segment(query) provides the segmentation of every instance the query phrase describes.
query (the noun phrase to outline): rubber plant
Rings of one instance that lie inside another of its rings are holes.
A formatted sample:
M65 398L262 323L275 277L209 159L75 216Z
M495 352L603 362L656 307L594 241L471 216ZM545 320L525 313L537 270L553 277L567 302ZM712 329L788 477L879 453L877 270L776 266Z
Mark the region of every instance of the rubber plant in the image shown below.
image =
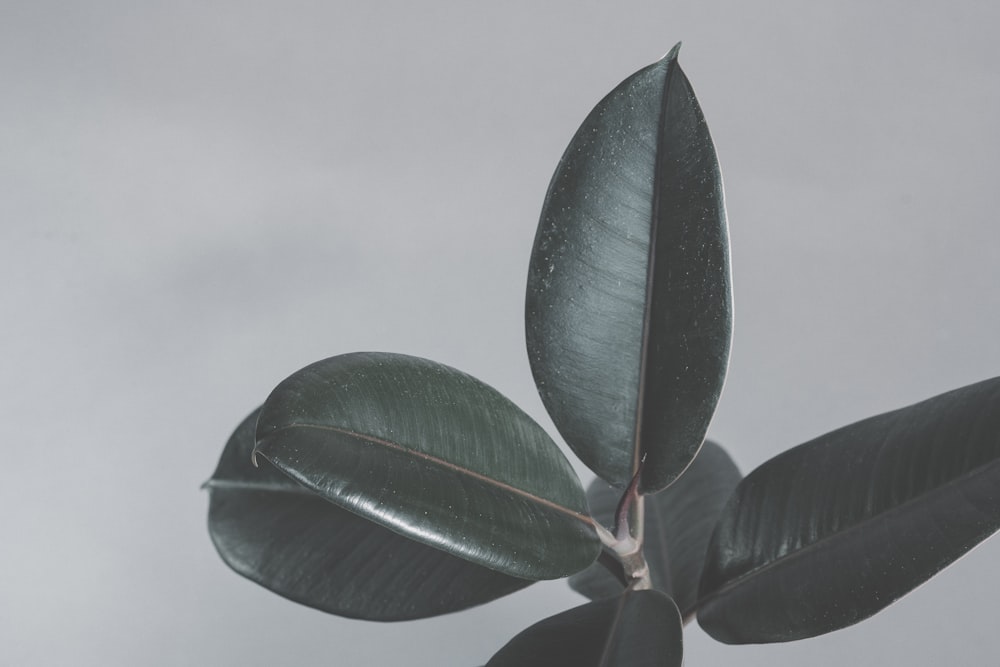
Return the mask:
M727 371L732 325L731 276L722 182L712 139L675 50L617 85L586 117L558 164L545 199L530 261L526 305L527 347L537 391L565 443L598 477L586 491L559 447L529 416L491 387L453 368L428 360L378 351L346 354L319 361L289 376L235 430L210 481L209 531L220 556L236 572L291 600L337 615L382 621L422 618L456 611L504 596L542 579L563 578L591 601L529 627L494 654L487 665L664 666L682 663L682 623L694 617L713 638L732 643L789 641L831 632L869 617L928 579L1000 526L1000 377L843 427L783 453L742 477L725 451L705 438Z

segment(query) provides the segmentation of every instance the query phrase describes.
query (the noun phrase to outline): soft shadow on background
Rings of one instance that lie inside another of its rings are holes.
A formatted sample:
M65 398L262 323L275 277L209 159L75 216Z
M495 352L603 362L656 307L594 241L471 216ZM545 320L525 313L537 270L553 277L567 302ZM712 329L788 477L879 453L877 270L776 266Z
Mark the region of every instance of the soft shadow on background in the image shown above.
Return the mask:
M772 455L837 426L1000 373L1000 236L996 224L1000 94L994 39L1000 11L985 2L740 3L736 2L511 2L490 6L461 2L99 3L5 2L0 10L0 306L5 364L0 380L0 409L7 439L0 475L0 645L11 665L479 665L522 627L584 601L561 582L543 583L472 612L390 626L339 619L290 603L236 576L215 554L204 526L208 496L201 491L232 428L285 376L313 360L354 350L390 350L430 357L483 378L550 427L531 381L523 343L523 294L528 256L545 188L562 150L589 109L619 81L684 39L681 61L694 85L717 143L727 187L735 279L736 321L731 372L711 433L747 472ZM872 620L818 639L763 647L726 647L688 626L686 665L988 664L995 654L998 539L993 539Z

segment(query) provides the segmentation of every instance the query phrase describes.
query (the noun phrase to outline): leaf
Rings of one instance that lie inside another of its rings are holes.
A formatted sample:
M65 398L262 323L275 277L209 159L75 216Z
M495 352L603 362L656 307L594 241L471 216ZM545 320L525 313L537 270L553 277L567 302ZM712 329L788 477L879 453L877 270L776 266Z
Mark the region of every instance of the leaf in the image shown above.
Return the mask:
M684 618L693 613L696 605L700 575L710 537L719 515L729 496L741 478L739 471L727 453L717 444L706 441L694 461L680 478L664 491L645 499L644 541L643 549L649 567L653 588L667 594L674 600ZM593 600L617 596L622 592L623 585L599 562L568 579L570 587ZM612 526L621 491L596 478L588 488L587 495L593 518L607 526Z
M730 346L732 310L728 238L722 183L714 148L698 102L676 58L679 45L663 59L627 78L595 107L574 136L554 173L544 204L530 262L526 304L527 347L535 381L546 409L569 446L598 476L619 487L627 486L645 455L640 489L648 493L663 489L682 473L700 448L724 383Z
M627 592L615 598L587 603L539 622L517 635L487 662L486 667L679 667L682 663L682 628L680 616L672 600L661 592L644 590Z
M722 514L710 545L700 590L698 615L701 626L716 639L730 643L787 641L818 635L851 625L874 614L934 575L1000 527L1000 378L994 378L841 428L790 450L761 465L741 482Z
M529 579L559 578L583 569L596 559L600 545L578 478L561 451L535 422L495 390L462 372L424 359L388 353L354 353L315 362L283 381L266 400L257 423L257 452L288 475L331 502L409 538L512 576Z
M489 601L525 587L533 582L510 577L406 538L325 501L263 460L257 469L250 463L259 409L245 419L229 439L216 470L206 486L210 492L209 532L221 558L236 572L282 596L314 608L347 617L387 621L421 618L452 612Z

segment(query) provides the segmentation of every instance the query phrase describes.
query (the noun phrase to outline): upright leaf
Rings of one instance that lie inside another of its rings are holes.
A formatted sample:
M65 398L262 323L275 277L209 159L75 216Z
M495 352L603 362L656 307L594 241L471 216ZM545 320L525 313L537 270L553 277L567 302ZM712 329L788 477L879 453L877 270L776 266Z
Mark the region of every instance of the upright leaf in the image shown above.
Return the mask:
M517 635L487 663L486 667L679 667L682 663L682 624L677 608L667 596L656 591L627 591L618 597L585 604L539 622Z
M717 444L706 441L691 465L679 479L664 491L645 499L644 554L649 567L653 588L669 595L675 602L684 618L693 613L697 602L698 585L708 543L722 508L741 478L739 471L727 453ZM592 599L600 599L617 596L622 592L622 584L599 562L571 577L568 584L576 591ZM607 526L612 526L621 491L596 478L588 488L587 495L593 518Z
M724 510L714 534L702 578L698 616L701 626L715 638L730 643L787 641L822 634L856 623L879 611L926 580L1000 528L1000 378L994 378L844 427L786 452L763 464L742 481Z
M505 574L526 579L559 578L583 569L596 559L600 546L579 480L560 450L534 421L492 388L457 370L423 359L388 353L357 353L330 358L308 366L282 382L265 402L257 424L257 452L286 474L329 501L404 536Z
M663 59L629 77L598 104L579 128L559 163L546 196L530 262L526 306L527 345L534 377L544 404L561 434L581 459L602 478L618 486L627 486L644 455L641 490L657 492L678 477L698 452L717 403L727 369L731 330L731 287L727 230L722 184L714 147L696 98L677 61L677 47Z
M209 532L221 557L237 573L289 599L336 615L382 621L404 620L439 615L489 601L530 585L530 581L511 577L406 538L324 500L261 459L259 468L250 464L259 409L245 419L229 439L216 470L206 485L210 492Z

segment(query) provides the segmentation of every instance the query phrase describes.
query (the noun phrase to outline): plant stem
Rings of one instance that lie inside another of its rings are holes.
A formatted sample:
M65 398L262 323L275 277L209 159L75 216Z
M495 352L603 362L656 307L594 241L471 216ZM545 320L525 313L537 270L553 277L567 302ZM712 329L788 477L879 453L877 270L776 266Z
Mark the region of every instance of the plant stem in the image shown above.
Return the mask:
M631 489L635 494L628 515L626 539L620 540L615 549L629 583L629 588L633 590L651 589L651 582L649 568L643 554L644 522L644 497L635 490Z
M604 547L604 551L621 565L627 587L632 590L642 590L651 588L650 572L642 551L644 534L644 496L638 492L639 473L637 473L621 498L616 515L616 523L613 533L595 522L595 527Z

